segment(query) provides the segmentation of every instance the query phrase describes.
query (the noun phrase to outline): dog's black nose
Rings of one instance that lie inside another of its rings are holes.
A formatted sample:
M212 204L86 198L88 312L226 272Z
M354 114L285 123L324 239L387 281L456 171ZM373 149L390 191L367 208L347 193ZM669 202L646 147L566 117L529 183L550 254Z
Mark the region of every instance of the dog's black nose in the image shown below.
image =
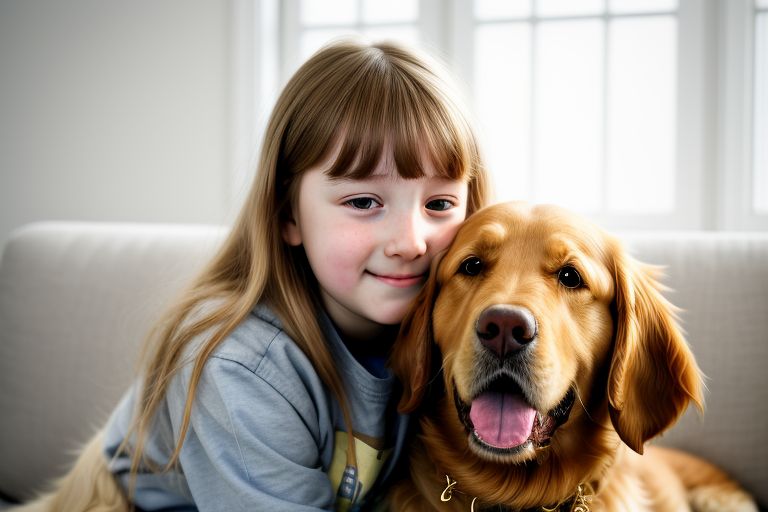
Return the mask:
M534 340L537 334L537 325L534 315L526 308L520 306L506 305L497 305L488 308L481 313L476 325L476 331L480 341L487 348L500 357L519 351Z

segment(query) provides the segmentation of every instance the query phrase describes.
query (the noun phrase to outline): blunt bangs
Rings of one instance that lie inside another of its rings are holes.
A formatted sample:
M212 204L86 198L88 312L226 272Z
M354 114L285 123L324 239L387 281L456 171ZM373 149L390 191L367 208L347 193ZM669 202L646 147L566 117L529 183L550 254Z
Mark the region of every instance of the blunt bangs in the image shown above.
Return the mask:
M350 83L346 101L339 107L342 113L338 131L335 135L333 147L338 153L326 174L333 177L358 179L370 176L385 155L385 151L391 151L398 174L407 180L425 176L424 162L427 158L439 177L456 180L467 179L472 172L477 151L466 142L475 140L458 106L442 93L433 76L418 64L401 58L395 48L384 46L371 49L380 53L361 69L356 81Z
M446 90L450 81L435 74L438 65L430 61L425 65L426 56L414 57L412 53L387 42L371 46L350 42L345 45L334 45L334 55L326 55L322 50L306 64L320 71L310 93L295 112L304 112L304 116L293 120L283 148L286 166L294 173L331 161L327 174L332 177L358 179L371 175L387 151L391 151L398 174L406 180L425 176L424 164L429 161L439 178L471 180L478 172L479 157L474 136L462 109Z

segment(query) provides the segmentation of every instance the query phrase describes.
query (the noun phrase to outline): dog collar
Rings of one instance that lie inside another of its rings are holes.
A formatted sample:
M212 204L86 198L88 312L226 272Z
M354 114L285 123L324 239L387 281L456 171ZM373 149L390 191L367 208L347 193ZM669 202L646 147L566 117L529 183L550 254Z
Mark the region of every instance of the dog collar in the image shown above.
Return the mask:
M578 485L577 489L571 496L551 507L547 507L543 506L531 509L520 510L519 512L591 512L590 503L592 502L595 492L593 486L588 483L583 483ZM446 475L446 486L440 496L441 502L447 502L451 500L454 491L461 494L466 494L455 488L458 483ZM479 497L473 497L471 503L470 512L476 512L474 507Z

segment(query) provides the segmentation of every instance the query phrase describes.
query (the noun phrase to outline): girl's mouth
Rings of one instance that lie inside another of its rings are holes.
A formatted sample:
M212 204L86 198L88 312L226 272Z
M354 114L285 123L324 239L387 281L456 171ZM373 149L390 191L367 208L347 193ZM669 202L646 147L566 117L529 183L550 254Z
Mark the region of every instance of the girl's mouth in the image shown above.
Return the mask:
M427 274L381 275L368 271L366 272L381 282L394 287L401 288L407 288L423 284Z

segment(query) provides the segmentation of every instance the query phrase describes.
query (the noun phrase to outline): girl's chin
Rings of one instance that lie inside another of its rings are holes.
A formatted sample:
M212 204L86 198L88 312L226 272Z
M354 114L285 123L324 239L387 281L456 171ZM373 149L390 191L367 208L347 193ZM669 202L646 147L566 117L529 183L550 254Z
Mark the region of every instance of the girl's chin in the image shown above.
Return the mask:
M371 320L376 323L384 327L390 327L399 325L403 320L406 314L407 308L406 308L401 311L394 312L389 314L385 314L377 315L376 318L372 318Z

